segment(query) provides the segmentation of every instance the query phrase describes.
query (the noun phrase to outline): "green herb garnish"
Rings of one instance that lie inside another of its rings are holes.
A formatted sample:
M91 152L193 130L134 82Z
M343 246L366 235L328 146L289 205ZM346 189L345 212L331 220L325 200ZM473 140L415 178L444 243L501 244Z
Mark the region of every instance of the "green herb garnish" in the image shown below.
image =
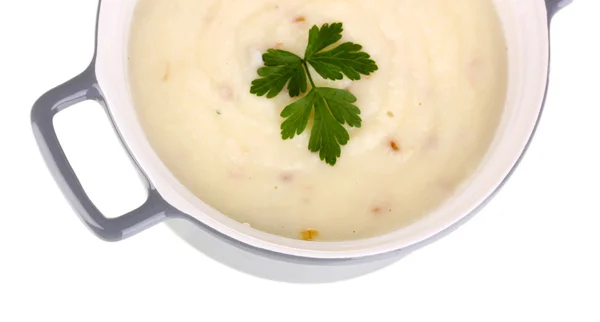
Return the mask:
M328 49L342 38L342 23L324 24L320 29L315 25L310 29L307 47L303 58L293 53L283 50L269 49L262 57L265 66L258 69L259 78L252 82L250 93L271 98L276 96L287 86L290 97L296 97L309 91L305 96L285 107L281 114L285 120L280 127L283 140L291 139L300 134L306 129L310 117L314 109L314 120L308 147L311 152L319 152L320 159L333 166L341 154L341 146L346 145L350 138L344 124L357 128L361 127L360 109L354 104L358 99L348 90L316 86L310 73L309 64L323 79L340 80L345 76L352 80L360 80L362 75L369 75L378 70L376 63L371 59L369 54L362 52L362 46L351 42L346 42ZM307 85L310 84L310 92Z

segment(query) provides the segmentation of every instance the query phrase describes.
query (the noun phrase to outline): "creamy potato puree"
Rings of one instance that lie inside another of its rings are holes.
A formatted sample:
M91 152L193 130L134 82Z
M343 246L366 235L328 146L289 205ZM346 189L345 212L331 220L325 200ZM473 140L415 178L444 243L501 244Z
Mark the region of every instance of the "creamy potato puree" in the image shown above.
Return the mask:
M506 44L492 0L140 0L132 24L129 53L130 79L134 102L147 138L163 162L181 182L202 200L232 218L260 230L293 238L321 241L338 241L370 237L394 231L422 218L450 197L480 164L497 128L505 100L507 77ZM251 83L262 65L261 54L269 48L279 47L303 56L308 39L309 27L326 23L343 22L343 40L360 43L380 67L376 73L359 81L324 81L313 71L316 84L348 89L358 98L357 105L362 110L363 128L349 130L351 138L335 166L329 166L308 150L310 128L293 140L281 140L281 110L293 100L284 91L273 100L249 94Z

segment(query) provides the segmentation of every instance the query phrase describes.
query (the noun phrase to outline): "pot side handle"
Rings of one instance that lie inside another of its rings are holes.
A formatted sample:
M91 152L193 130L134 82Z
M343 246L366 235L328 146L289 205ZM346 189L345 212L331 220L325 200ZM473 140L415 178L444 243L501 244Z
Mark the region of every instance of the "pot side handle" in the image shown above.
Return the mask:
M54 116L64 109L86 100L95 100L105 107L105 103L96 80L93 62L87 70L65 83L50 90L43 95L34 103L31 113L31 119L34 135L44 160L59 187L75 211L87 226L100 238L106 241L118 241L131 236L165 220L171 212L172 208L159 194L144 175L141 176L148 188L148 196L145 202L135 210L116 218L108 218L102 214L88 197L69 162L57 137L53 123Z
M568 5L574 1L572 0L545 0L547 11L548 16L549 20L560 10Z

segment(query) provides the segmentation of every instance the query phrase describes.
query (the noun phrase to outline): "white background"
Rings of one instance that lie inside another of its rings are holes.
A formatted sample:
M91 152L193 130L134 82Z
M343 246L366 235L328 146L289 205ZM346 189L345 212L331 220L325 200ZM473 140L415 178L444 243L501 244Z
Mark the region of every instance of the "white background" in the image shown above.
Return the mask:
M0 227L0 321L158 321L240 321L250 319L265 321L475 321L600 321L600 0L577 0L557 15L552 26L552 54L551 83L544 117L530 151L513 178L485 210L453 234L377 272L343 282L324 284L289 284L256 277L218 263L184 242L163 224L121 243L108 243L98 240L82 225L56 187L37 150L29 122L30 107L40 94L83 70L92 56L96 0L24 0L0 2L0 105L0 199L2 207ZM83 173L93 198L108 212L117 213L134 207L142 197L137 182L120 179L133 176L122 159L111 157L120 150L99 109L77 108L61 120L60 133L67 145L77 148L66 151Z

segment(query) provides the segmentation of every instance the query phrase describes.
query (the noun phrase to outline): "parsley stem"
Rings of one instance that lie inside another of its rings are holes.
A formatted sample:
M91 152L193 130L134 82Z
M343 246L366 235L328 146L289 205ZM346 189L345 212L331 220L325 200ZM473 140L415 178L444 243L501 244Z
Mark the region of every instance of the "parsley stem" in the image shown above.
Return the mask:
M303 64L305 69L308 76L308 78L312 88L316 88L316 86L313 80L310 72L308 66L307 62L304 60L303 59Z

